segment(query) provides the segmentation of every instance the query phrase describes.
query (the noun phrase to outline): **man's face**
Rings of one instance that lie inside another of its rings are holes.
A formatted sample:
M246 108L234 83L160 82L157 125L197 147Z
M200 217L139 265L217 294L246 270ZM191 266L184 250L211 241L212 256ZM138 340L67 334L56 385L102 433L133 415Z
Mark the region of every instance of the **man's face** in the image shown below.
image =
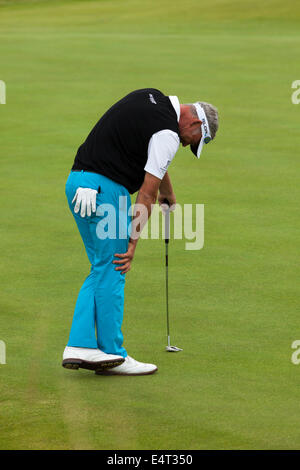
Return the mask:
M198 119L193 118L188 121L190 122L185 122L179 123L179 127L180 141L183 147L190 145L198 145L202 136L201 127L202 122Z

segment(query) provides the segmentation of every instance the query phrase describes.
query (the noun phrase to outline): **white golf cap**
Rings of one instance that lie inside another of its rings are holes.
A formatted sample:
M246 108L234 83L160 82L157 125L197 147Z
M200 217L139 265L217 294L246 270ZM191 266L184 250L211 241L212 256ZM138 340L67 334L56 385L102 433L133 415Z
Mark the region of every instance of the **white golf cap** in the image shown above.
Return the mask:
M202 136L198 145L191 145L190 147L195 156L199 159L200 157L203 145L208 143L212 140L210 131L207 118L205 112L203 108L200 104L196 102L197 103L193 103L196 109L199 119L202 122L201 127Z

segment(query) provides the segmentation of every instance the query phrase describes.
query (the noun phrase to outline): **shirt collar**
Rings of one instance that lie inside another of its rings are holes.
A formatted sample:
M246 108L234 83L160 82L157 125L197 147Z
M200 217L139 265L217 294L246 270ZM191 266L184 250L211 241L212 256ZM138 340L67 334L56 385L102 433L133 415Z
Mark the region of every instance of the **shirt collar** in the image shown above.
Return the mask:
M177 96L169 96L170 101L174 108L177 116L177 120L179 123L180 115L180 105L179 100Z

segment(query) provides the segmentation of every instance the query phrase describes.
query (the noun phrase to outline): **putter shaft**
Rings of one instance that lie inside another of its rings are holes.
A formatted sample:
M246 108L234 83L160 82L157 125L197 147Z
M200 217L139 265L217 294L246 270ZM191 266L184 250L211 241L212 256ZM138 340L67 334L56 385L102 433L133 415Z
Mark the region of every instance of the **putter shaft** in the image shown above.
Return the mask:
M168 290L168 251L169 237L170 217L170 213L169 208L166 213L165 220L165 257L166 277L166 303L167 323L167 330L168 346L170 346L170 337L169 316L169 311ZM169 201L165 200L167 204L168 204L169 207Z
M167 324L167 335L168 345L165 349L170 352L175 352L182 351L182 349L175 346L171 346L170 339L169 313L168 286L168 247L170 236L170 209L168 209L166 213L165 220L165 256L166 278L166 302ZM165 198L164 203L166 204L170 207L169 201Z

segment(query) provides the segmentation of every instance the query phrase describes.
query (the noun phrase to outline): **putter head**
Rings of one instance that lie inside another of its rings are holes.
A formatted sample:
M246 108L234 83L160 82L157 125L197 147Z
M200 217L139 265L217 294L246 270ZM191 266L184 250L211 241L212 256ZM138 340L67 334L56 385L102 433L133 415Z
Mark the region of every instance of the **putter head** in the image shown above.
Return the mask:
M181 348L179 348L175 346L166 346L166 351L169 352L178 352L184 350Z

